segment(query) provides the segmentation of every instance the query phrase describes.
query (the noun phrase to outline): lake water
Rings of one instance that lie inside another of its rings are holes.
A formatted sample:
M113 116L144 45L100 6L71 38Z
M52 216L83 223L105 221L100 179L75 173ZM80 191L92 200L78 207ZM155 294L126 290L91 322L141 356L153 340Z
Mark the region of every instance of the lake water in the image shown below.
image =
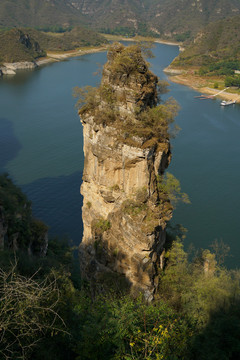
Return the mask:
M99 65L106 63L106 53L95 53L49 65L34 71L22 72L11 78L0 79L0 172L8 172L13 179L23 190L32 202L34 215L50 225L50 233L60 235L67 234L76 245L81 241L82 231L81 211L82 201L79 191L83 167L83 151L82 128L74 105L75 101L72 96L72 91L75 86L96 85L101 79L95 75ZM184 192L188 193L192 205L180 205L174 215L173 222L182 224L188 229L186 245L192 243L198 248L206 248L216 239L221 240L230 245L233 256L228 262L228 266L238 266L240 255L239 235L240 231L240 193L239 189L240 169L240 105L222 108L219 100L199 100L194 98L197 93L185 86L170 83L170 93L166 96L173 96L182 107L176 120L182 130L172 142L173 148L173 157L169 169L180 181ZM153 71L162 78L166 79L163 70L178 53L178 47L158 44L154 50L156 57L151 60Z

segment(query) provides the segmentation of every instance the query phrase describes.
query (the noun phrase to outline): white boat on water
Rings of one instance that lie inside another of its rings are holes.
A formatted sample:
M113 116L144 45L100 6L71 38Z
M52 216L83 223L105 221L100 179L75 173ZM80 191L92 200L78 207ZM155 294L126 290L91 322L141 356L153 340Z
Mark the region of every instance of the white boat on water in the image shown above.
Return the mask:
M236 99L235 101L230 100L228 101L223 100L221 103L222 106L226 106L231 105L236 103Z

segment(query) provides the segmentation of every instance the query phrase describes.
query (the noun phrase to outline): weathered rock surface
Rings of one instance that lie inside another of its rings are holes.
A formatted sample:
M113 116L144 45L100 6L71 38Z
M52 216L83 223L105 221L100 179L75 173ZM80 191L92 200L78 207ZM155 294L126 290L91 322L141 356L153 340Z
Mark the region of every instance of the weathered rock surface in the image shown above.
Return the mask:
M15 75L17 70L24 69L33 69L39 66L37 64L36 62L32 62L22 61L24 62L8 63L4 63L2 67L0 69L0 76L3 75Z
M3 67L0 68L0 76L7 75L16 75L16 72L13 70L3 66Z
M8 63L4 63L3 65L8 69L15 70L13 71L20 69L33 69L37 67L37 66L36 62L32 61L34 62L23 61L22 62Z
M116 279L120 276L124 277L133 293L143 292L147 300L151 300L157 285L157 276L160 265L160 257L164 248L166 222L172 217L172 207L168 200L160 199L158 187L158 175L163 173L170 161L171 156L169 142L167 138L162 139L162 143L156 142L148 146L144 146L144 140L136 136L131 138L133 143L129 143L124 125L128 118L138 126L136 107L142 111L157 105L157 79L147 68L145 61L138 56L132 60L139 62L134 72L114 72L113 67L117 50L115 54L110 51L108 55L108 61L104 68L101 86L107 86L114 95L114 110L118 118L115 122L109 124L99 122L96 112L87 111L81 114L83 128L85 161L81 192L84 198L82 212L84 228L83 240L79 248L82 276L87 279L96 283L109 278ZM104 112L106 105L104 100L97 105Z

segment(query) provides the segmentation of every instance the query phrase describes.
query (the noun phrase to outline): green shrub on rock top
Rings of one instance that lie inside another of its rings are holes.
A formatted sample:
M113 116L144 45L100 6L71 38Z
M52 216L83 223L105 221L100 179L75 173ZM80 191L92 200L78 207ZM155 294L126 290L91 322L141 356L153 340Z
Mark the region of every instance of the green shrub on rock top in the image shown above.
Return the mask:
M142 51L140 46L136 45L125 47L122 44L116 43L109 48L108 57L108 61L104 68L104 80L98 88L87 87L80 89L76 87L73 94L78 100L76 105L79 109L79 113L82 118L92 116L95 123L104 126L109 125L115 128L118 141L125 143L131 146L136 146L146 148L161 144L168 144L170 137L175 136L178 129L173 124L174 120L179 108L175 100L169 99L163 103L160 98L160 95L166 92L168 84L164 81L159 81L157 77L150 71L147 63L142 56ZM122 111L122 107L126 109L126 112ZM132 105L129 109L129 101Z

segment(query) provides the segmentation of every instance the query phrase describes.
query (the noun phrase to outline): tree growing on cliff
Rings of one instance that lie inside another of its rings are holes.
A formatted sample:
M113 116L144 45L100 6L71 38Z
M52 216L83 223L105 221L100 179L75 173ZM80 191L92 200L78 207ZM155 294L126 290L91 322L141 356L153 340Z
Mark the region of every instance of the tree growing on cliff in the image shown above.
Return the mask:
M188 196L186 193L182 192L180 182L174 175L168 172L167 172L165 176L163 175L159 175L157 179L158 185L158 189L160 194L160 198L162 197L163 199L167 197L170 201L173 206L176 207L176 205L180 202L187 203L185 204L190 204L190 201Z
M76 87L73 90L73 96L78 99L76 105L76 106L79 110L80 115L88 111L90 111L94 109L99 103L99 101L97 101L97 89L91 86L87 86L82 88Z

